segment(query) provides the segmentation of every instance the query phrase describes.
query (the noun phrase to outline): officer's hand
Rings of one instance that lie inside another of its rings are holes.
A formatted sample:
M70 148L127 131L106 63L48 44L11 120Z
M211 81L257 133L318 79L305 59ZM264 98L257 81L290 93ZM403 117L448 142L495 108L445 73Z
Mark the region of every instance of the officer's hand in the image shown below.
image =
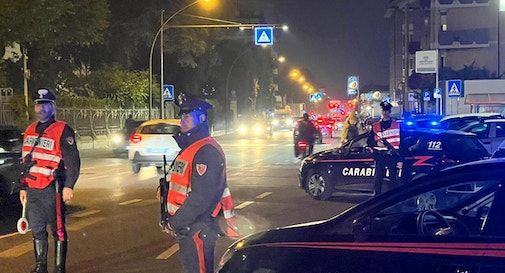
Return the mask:
M397 167L398 169L402 169L403 167L403 162L397 162Z
M27 200L27 194L26 190L20 190L19 192L19 196L21 204L25 204Z
M65 187L63 189L62 195L63 199L63 203L64 202L70 201L73 197L73 189Z
M170 236L175 237L175 233L171 226L169 226L171 225L167 223L165 228L162 230L165 232L170 235Z

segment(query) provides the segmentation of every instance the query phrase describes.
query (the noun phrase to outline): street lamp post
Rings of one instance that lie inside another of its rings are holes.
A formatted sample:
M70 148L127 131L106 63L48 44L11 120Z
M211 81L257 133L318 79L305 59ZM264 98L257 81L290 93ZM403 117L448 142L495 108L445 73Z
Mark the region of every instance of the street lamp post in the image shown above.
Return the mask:
M152 88L153 83L152 82L152 62L153 56L154 46L158 37L161 33L161 38L163 35L163 30L164 26L168 24L173 18L185 10L195 5L200 2L205 1L203 2L207 2L210 0L197 0L183 7L170 16L167 20L163 22L163 11L162 9L161 21L161 25L154 38L151 47L150 51L149 68L149 95L150 100L149 105L149 119L151 119L151 115L153 103ZM161 94L160 101L160 117L162 118L164 117L163 108L164 101L163 100L163 41L164 40L160 39L161 47L160 53L161 61L161 77L160 96Z

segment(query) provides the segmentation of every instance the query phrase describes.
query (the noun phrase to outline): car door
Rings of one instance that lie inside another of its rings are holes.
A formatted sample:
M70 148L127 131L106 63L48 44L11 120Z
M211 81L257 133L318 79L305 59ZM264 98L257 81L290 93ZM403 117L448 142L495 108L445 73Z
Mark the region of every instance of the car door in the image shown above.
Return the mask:
M502 178L491 179L474 175L435 178L442 181L434 186L428 186L421 190L413 190L405 194L400 194L395 198L383 198L384 202L369 210L364 212L361 217L352 221L354 237L354 242L343 246L353 251L353 259L367 265L367 270L359 272L389 273L423 273L427 272L448 273L462 272L469 273L490 273L505 272L495 270L495 265L504 266L503 261L492 257L487 260L481 260L482 253L488 250L490 242L489 237L483 236L482 228L487 218L488 211L485 207L492 207L495 201L504 203L494 195L503 188ZM438 219L438 214L449 223L449 229L453 234L446 233L447 229L443 221ZM480 271L480 264L488 263L488 271ZM497 255L493 251L488 256ZM499 252L502 258L505 252ZM341 272L358 272L350 270ZM420 231L421 224L424 231ZM503 244L496 246L503 248Z
M494 153L499 147L501 143L505 140L505 122L494 122L496 123L492 123L492 127L490 132L491 138L490 149L490 153Z
M344 178L348 179L350 183L362 184L370 184L373 179L375 170L373 155L367 148L367 134L361 135L353 140L352 141L349 147L345 152L345 159L343 163L342 172Z

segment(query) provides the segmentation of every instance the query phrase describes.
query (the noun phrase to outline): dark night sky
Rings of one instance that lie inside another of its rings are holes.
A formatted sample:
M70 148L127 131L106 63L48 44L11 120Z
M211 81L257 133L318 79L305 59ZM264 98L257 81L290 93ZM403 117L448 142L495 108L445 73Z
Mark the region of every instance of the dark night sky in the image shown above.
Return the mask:
M280 35L274 48L279 54L287 56L289 66L307 67L313 74L317 84L326 88L330 95L344 96L346 88L347 75L360 75L360 86L371 83L381 85L388 85L389 54L388 43L389 32L388 23L384 16L389 0L269 0L270 4L273 5L273 14L267 15L267 21L274 21L288 24L290 28L289 33Z

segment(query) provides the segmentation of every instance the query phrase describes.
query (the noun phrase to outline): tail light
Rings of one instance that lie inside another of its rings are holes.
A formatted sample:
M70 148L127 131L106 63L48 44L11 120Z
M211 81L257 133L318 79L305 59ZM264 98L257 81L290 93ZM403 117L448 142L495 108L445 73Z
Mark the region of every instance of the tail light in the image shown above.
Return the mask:
M300 141L297 143L298 147L303 149L307 147L308 145L308 143L304 141Z
M136 134L135 133L131 135L129 140L130 140L131 143L136 144L141 142L142 140L142 136L138 134Z
M332 128L332 125L327 125L327 128Z

